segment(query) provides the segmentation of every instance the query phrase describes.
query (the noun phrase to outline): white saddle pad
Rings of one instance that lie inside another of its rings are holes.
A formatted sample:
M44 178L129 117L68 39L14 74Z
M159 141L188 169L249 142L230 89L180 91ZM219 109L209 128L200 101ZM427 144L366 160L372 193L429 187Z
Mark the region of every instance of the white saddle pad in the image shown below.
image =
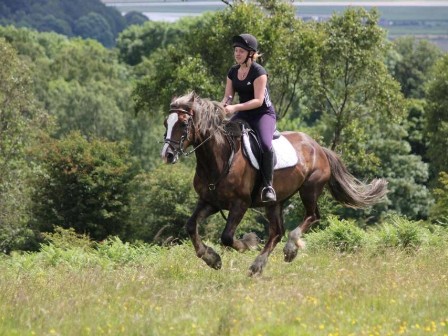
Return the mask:
M293 166L298 163L298 158L295 150L291 143L287 139L287 138L282 135L280 137L272 141L274 151L276 156L276 162L274 170L281 169ZM250 144L249 136L245 133L243 136L243 144L249 160L252 166L258 170L260 169L259 163L256 158L252 151Z

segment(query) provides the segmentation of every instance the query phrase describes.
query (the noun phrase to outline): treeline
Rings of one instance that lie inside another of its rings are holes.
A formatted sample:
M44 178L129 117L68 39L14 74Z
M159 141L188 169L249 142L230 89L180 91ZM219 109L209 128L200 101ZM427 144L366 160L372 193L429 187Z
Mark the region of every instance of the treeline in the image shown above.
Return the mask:
M0 25L13 25L19 27L33 28L41 32L54 32L72 37L77 36L84 38L91 38L97 40L107 47L114 46L117 35L127 27L134 24L140 24L148 20L142 13L133 12L127 13L124 17L114 8L105 6L100 0L57 0L59 1L45 0L36 2L32 0L5 0L0 3Z
M232 63L231 36L241 32L251 32L259 38L263 65L269 70L273 100L279 116L278 129L304 131L340 154L351 170L361 179L381 177L388 179L390 191L386 202L364 211L341 208L328 197L323 197L320 205L322 214L350 218L362 226L379 223L391 213L436 224L448 225L448 105L446 100L448 69L448 56L431 43L403 37L390 44L378 23L378 15L374 10L350 9L324 23L308 22L295 18L294 7L282 1L259 1L257 5L238 3L224 10L170 23L148 21L140 26L130 26L119 35L114 48L107 48L94 41L9 26L0 29L0 243L2 251L38 248L43 233L58 227L71 228L96 240L117 236L126 241L165 242L185 238L183 226L190 215L195 202L192 180L194 172L194 158L176 166L160 166L159 150L164 131L163 122L172 96L193 90L203 97L220 100L223 93L225 76ZM248 214L240 227L244 231L253 230L263 235L264 218L255 210ZM299 198L290 200L285 219L287 227L295 227L303 216ZM218 216L208 220L200 230L210 239L218 238L223 220ZM328 225L326 218L319 225Z

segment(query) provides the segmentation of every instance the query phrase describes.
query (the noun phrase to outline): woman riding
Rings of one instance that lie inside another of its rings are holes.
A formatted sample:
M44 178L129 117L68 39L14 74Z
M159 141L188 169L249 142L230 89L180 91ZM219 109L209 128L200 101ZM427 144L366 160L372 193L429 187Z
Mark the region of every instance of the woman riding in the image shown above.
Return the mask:
M231 120L241 119L247 122L257 133L260 141L262 152L262 159L261 170L264 182L264 188L262 189L261 198L263 202L277 201L275 191L272 186L273 182L274 154L272 146L272 141L276 126L276 113L269 96L269 91L267 83L268 79L267 71L259 64L256 61L259 56L257 39L252 35L248 34L241 34L232 38L234 53L234 57L237 64L231 67L227 75L227 77L224 100L222 101L228 114L234 114ZM230 105L234 96L237 91L239 98L239 104Z

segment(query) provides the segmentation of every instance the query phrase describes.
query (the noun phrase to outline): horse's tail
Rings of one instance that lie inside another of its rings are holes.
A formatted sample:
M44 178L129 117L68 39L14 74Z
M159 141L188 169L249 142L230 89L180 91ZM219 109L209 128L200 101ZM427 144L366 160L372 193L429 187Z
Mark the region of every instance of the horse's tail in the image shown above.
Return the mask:
M370 184L363 183L352 175L338 156L329 149L323 148L330 164L331 172L331 176L328 184L332 196L339 202L349 207L356 208L360 208L372 205L381 200L387 194L387 181L384 179L373 179Z

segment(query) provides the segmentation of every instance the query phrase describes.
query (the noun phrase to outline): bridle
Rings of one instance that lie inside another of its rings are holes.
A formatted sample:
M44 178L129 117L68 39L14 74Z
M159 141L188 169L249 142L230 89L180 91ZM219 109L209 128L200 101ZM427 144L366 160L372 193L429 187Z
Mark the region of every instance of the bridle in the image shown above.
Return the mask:
M184 151L183 146L183 142L186 140L190 140L189 137L190 131L193 125L193 117L194 113L193 110L188 111L184 109L180 108L170 109L168 113L186 114L190 117L184 122L185 127L179 141L176 141L169 138L164 137L164 143L168 144L173 150L175 155L184 156L188 157L196 151L200 147L210 140L213 136L216 131L210 134L206 139L202 141L190 151Z
M193 123L193 110L188 111L184 109L180 108L175 109L169 109L169 113L185 114L189 116L184 122L184 129L179 141L174 140L167 138L165 132L164 140L163 142L171 147L175 155L181 155L187 156L191 154L190 152L185 152L183 148L183 144L185 140L190 140L189 137L190 131L192 127Z
M194 111L190 109L189 111L185 109L179 108L173 108L169 110L169 113L185 114L189 116L184 122L185 126L182 134L179 141L176 141L166 137L166 135L164 139L164 143L169 145L173 150L175 155L184 156L188 157L190 155L210 140L219 129L214 130L207 138L201 141L198 145L194 146L192 150L186 152L183 148L183 144L185 140L190 140L189 137L191 129L194 125L193 120ZM230 145L231 149L231 153L224 169L222 173L217 180L213 183L209 183L208 187L211 191L216 189L216 185L227 175L230 170L233 160L235 153L235 144L233 139L231 135L225 132L226 138Z

